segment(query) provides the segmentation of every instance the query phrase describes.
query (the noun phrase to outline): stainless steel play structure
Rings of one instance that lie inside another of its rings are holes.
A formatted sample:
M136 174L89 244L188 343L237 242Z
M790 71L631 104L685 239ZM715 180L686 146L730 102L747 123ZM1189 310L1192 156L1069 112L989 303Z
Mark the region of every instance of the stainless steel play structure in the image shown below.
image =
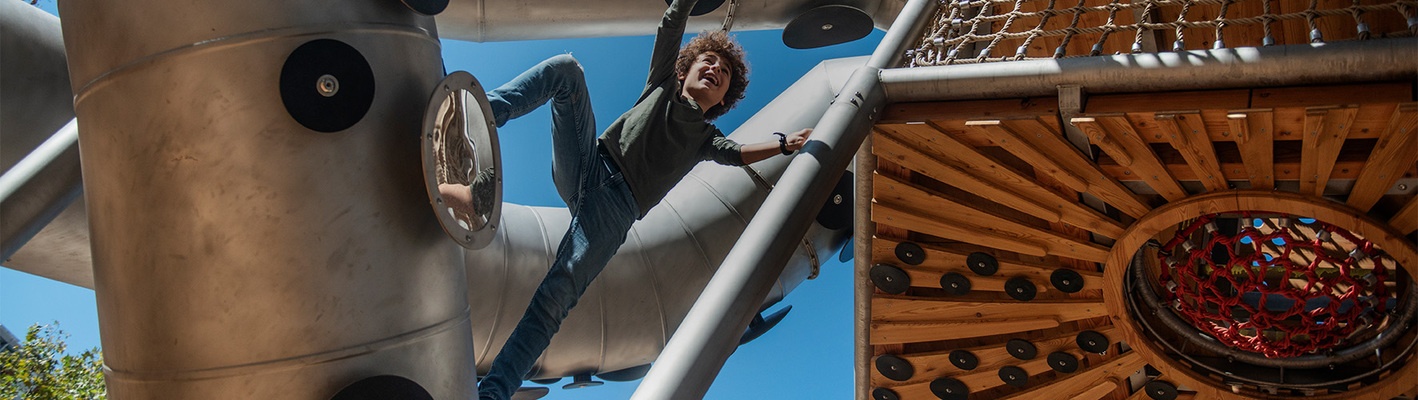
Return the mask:
M162 2L146 7L130 2L62 0L60 20L18 1L0 0L3 94L0 211L4 266L96 290L110 395L114 398L329 398L364 383L447 399L474 398L476 373L486 371L543 276L569 220L567 209L504 204L481 216L458 216L440 205L419 135L465 129L474 158L459 170L496 168L496 133L477 106L480 85L468 74L444 75L438 39L500 41L651 33L663 8L658 2L556 0L534 4L478 0ZM740 141L765 141L772 132L817 127L803 154L738 168L701 164L631 231L628 240L567 320L530 378L643 380L635 399L701 398L739 342L772 327L776 319L759 314L809 278L856 233L858 264L869 261L871 164L850 165L888 105L907 102L1055 95L1065 86L1103 93L1361 80L1416 79L1418 43L1411 37L1315 46L1289 46L956 64L944 49L969 42L939 40L931 67L901 68L924 59L940 23L938 0L728 1L688 29L718 28L722 19L738 30L783 28L824 13L888 31L872 56L823 61L730 135ZM869 372L859 369L857 397L865 399ZM873 356L861 341L858 364ZM859 300L872 294L867 282L858 291Z

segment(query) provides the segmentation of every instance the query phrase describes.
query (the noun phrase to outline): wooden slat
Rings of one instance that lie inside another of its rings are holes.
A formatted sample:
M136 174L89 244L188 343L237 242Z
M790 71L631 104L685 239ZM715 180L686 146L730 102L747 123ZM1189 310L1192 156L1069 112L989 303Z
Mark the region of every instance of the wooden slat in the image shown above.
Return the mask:
M1394 227L1399 233L1407 234L1418 230L1418 195L1408 201L1388 222L1390 226Z
M1096 196L1128 215L1137 216L1144 215L1152 209L1135 194L1102 172L1096 164L1086 158L1060 134L1035 119L1029 120L1004 120L1004 125L1019 133L1022 139L1029 142L1049 158L1071 173L1084 179L1088 184L1087 192Z
M1183 110L1222 109L1239 109L1251 107L1252 91L1244 89L1197 91L1181 92L1097 95L1089 96L1084 113L1091 114L1137 112L1153 112Z
M1100 400L1107 396L1120 387L1120 378L1116 377L1112 377L1103 381L1092 387L1085 390L1077 395L1070 397L1071 400Z
M872 299L873 321L888 322L924 322L969 321L980 319L1048 319L1060 322L1073 321L1107 315L1107 309L1099 299L1072 299L1021 301L958 301L945 298L892 295L877 295ZM975 335L966 337L976 337L993 335L989 330L970 329Z
M1058 111L1058 100L1053 97L1015 99L923 102L905 103L894 103L887 106L878 124L898 124L910 122L978 118L1010 118L1055 115Z
M1047 249L1040 243L1023 241L1018 238L1000 235L993 232L980 232L949 220L943 221L923 216L916 212L903 210L875 202L872 206L872 222L882 225L905 228L915 231L964 242L1028 255L1042 256L1047 255Z
M916 373L910 380L898 383L904 385L916 383L927 383L937 377L959 375L969 373L954 366L949 357L953 350L965 350L976 356L978 363L974 371L995 371L1004 366L1017 364L1021 361L1009 354L1003 342L991 345L949 350L936 352L898 355L917 368ZM1078 351L1076 340L1077 332L1071 332L1066 335L1030 341L1036 346L1038 358L1047 358L1048 354L1058 351ZM1112 338L1120 336L1111 325L1105 328L1095 329L1099 333ZM884 380L878 371L873 370L873 379ZM997 336L997 333L989 332L986 336ZM1073 353L1081 359L1085 358L1079 353Z
M1208 133L1201 121L1200 113L1179 113L1177 114L1156 114L1157 125L1166 133L1167 138L1173 147L1178 150L1204 186L1209 191L1227 190L1229 186L1226 181Z
M1246 107L1261 108L1332 106L1364 104L1396 103L1413 101L1413 89L1412 82L1401 82L1371 83L1271 88L1257 88L1251 91L1251 97L1248 106L1236 107L1228 107L1233 109Z
M874 178L874 191L877 203L874 207L873 221L930 233L926 228L933 227L953 236L941 236L970 243L1013 251L999 246L995 241L970 238L984 233L991 233L990 237L1001 237L1012 243L1026 244L1026 246L1014 246L1026 251L1017 252L1034 255L1053 255L1098 262L1106 259L1109 249L1103 246L1070 238L1054 232L1033 227L982 211L888 176L878 175ZM916 224L902 225L890 219L915 220ZM1034 254L1027 252L1037 245L1044 250L1044 254ZM879 222L875 211L878 207L886 211ZM914 219L891 211L917 214ZM941 225L955 225L951 228L939 229ZM970 233L962 235L961 228Z
M1370 209L1379 199L1402 175L1413 164L1418 161L1418 122L1418 103L1406 103L1397 107L1389 125L1381 135L1372 155L1361 171L1350 193L1347 203L1354 208L1366 211Z
M1127 154L1132 161L1131 165L1126 166L1138 177L1169 201L1176 201L1186 197L1188 193L1167 170L1148 144L1142 140L1125 116L1100 116L1092 118L1075 118L1072 122L1086 132L1095 131L1097 135L1111 138L1117 146L1119 154Z
M969 269L965 262L968 254L946 250L928 245L920 245L926 252L924 261L918 265L906 265L895 258L894 249L899 242L888 239L873 239L873 264L885 263L901 267L911 279L911 286L920 287L939 287L939 280L942 275L953 272L958 272L971 280L972 290L1003 292L1005 281L1016 276L1023 276L1035 282L1049 282L1053 271L1064 267L1026 263L996 258L1000 269L992 276L980 276ZM1102 273L1092 271L1076 270L1083 277L1085 289L1102 289ZM1040 293L1054 290L1051 284L1036 285Z
M1045 385L1033 387L1028 390L1010 395L1003 399L1027 399L1044 397L1051 398L1067 398L1078 394L1098 385L1109 378L1128 376L1140 369L1146 364L1138 352L1134 351L1122 355L1105 363L1092 367L1063 379L1059 379Z
M944 182L1050 222L1059 221L1110 237L1116 238L1125 229L1124 225L1078 202L1077 198L1067 199L971 148L950 135L940 132L935 125L898 125L877 125L878 137L896 143L884 143L888 150L908 149L912 152L897 151L890 160L911 163L920 172ZM1027 203L1038 203L1048 212L1031 207Z
M969 320L926 322L871 322L870 327L870 340L872 345L883 345L948 340L978 337L977 331L985 331L1006 334L1053 328L1057 327L1062 323L1054 319L988 319L980 318Z
M1099 126L1095 118L1089 117L1077 117L1070 120L1071 124L1077 127L1088 136L1091 141L1116 161L1120 165L1127 167L1131 167L1133 163L1132 157L1126 149L1116 140L1112 138L1113 134Z
M1326 109L1313 109L1306 112L1300 172L1300 193L1322 195L1341 149L1351 127L1357 108L1350 107Z
M1269 190L1274 188L1275 173L1274 172L1273 113L1269 111L1250 111L1248 112L1234 112L1228 116L1232 131L1238 136L1237 143L1253 189Z
M1028 161L1038 172L1046 174L1058 180L1076 192L1085 192L1089 189L1088 184L1084 179L1076 175L1061 166L1030 143L1023 140L1020 134L1005 126L998 120L979 120L975 121L967 121L966 126L990 137L993 142L1021 159Z
M1013 365L1022 369L1032 378L1038 375L1051 370L1044 355L1028 361L1010 358L1011 363L989 367L982 365L971 371L960 372L945 376L959 381L967 387L970 392L975 393L1006 385L999 377L999 369L1005 365ZM883 387L889 388L896 392L902 399L930 399L939 398L930 391L930 382L943 376L936 374L924 373L918 370L914 378L907 382L895 382L879 377L879 373L874 373L873 378ZM1082 359L1084 354L1076 348L1065 352ZM948 361L944 362L949 365Z

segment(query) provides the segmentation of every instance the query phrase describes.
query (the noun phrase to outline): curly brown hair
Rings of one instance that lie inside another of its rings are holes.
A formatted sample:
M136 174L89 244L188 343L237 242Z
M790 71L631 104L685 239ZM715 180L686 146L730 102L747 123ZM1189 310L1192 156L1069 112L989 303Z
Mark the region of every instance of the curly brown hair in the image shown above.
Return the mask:
M745 54L739 43L723 31L703 31L680 50L675 66L676 76L685 76L700 54L707 52L717 53L721 58L721 62L730 68L731 78L722 105L716 105L705 111L705 119L711 121L731 110L743 98L749 82L748 78L749 70L745 60Z

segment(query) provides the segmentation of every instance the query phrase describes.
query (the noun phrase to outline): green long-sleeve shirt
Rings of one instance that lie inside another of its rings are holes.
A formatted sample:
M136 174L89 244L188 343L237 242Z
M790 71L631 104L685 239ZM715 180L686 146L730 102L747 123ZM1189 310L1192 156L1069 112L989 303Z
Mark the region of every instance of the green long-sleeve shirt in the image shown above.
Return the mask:
M646 86L635 105L611 124L599 139L621 170L641 212L642 219L698 162L710 160L727 165L743 165L739 144L727 138L718 128L706 121L698 105L680 96L680 86L675 73L675 64L689 13L697 0L675 0L665 13L657 34Z

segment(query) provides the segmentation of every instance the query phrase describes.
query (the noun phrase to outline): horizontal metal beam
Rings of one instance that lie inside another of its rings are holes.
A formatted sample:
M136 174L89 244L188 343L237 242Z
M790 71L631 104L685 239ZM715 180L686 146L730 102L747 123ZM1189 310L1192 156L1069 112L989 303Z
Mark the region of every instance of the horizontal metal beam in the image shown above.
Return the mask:
M1418 74L1418 38L1397 38L1350 42L1121 55L1040 60L1031 60L884 70L880 75L889 102L908 102L1046 96L1055 96L1060 85L1080 85L1091 94L1304 85L1346 82L1414 79Z

